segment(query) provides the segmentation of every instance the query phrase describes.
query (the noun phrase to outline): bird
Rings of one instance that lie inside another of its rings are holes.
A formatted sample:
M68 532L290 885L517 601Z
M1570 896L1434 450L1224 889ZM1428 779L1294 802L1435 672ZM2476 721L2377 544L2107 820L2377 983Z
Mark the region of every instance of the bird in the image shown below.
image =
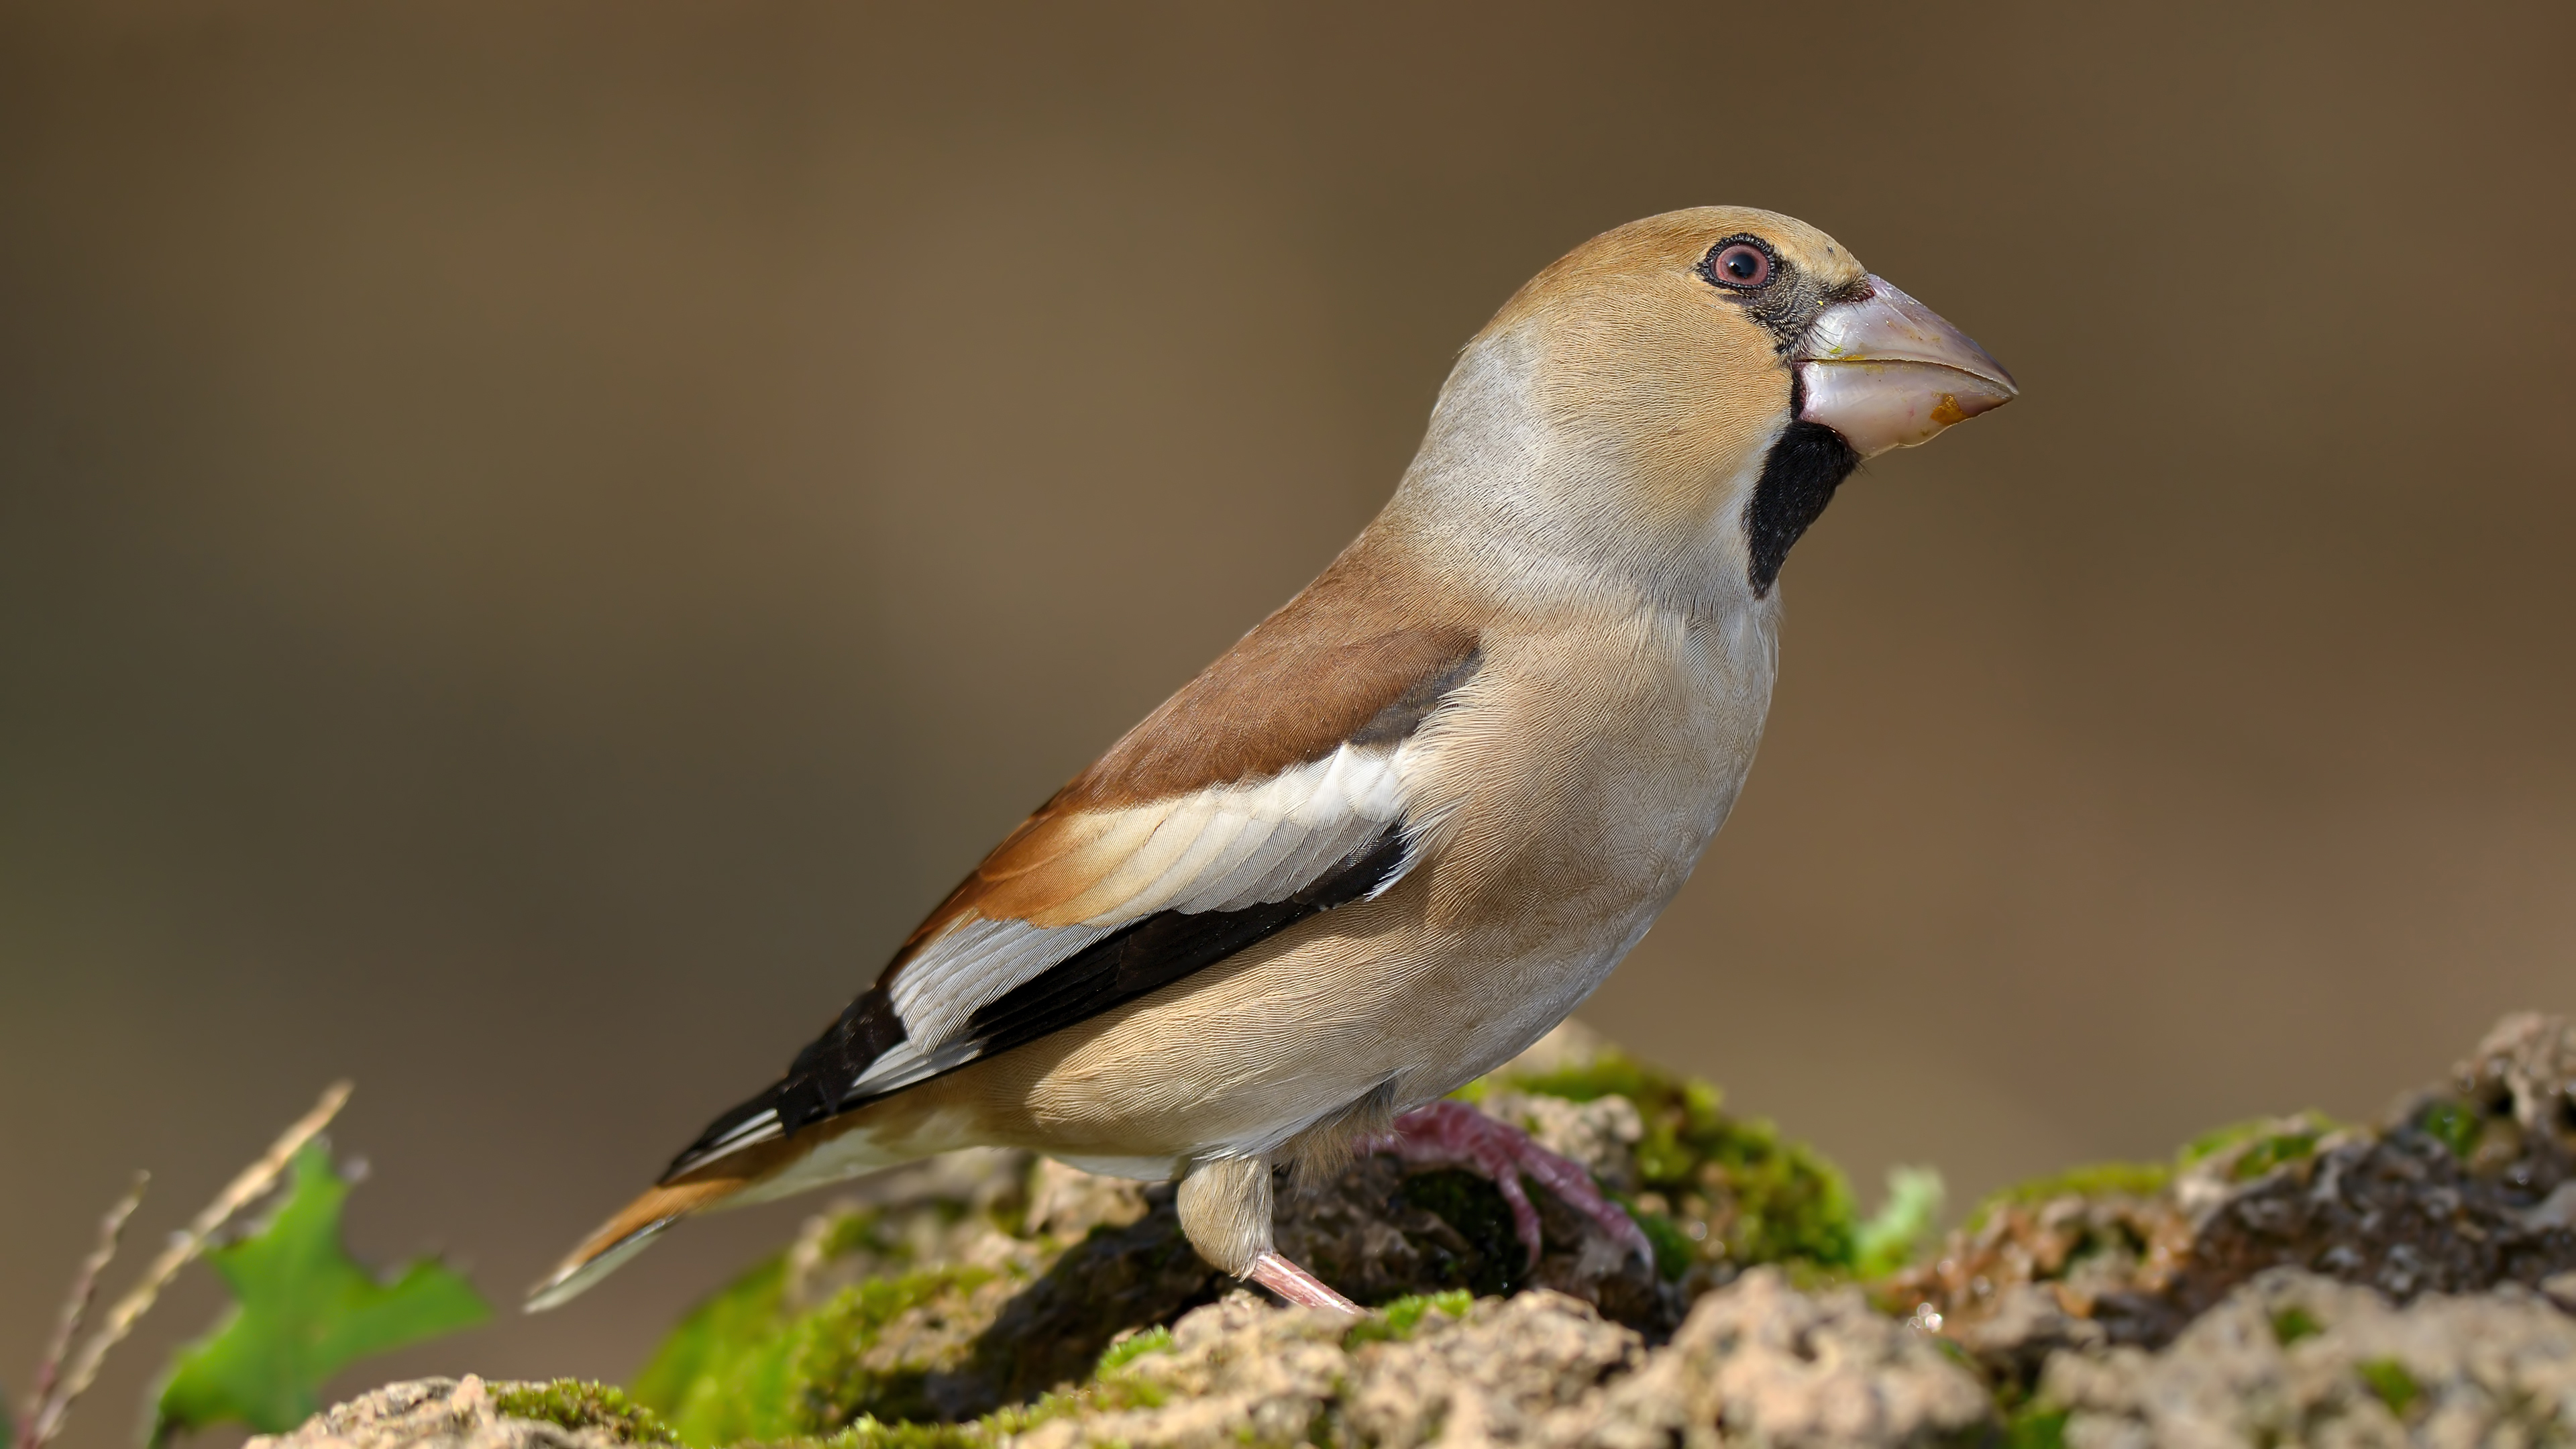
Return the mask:
M1173 1182L1182 1232L1211 1266L1294 1304L1360 1310L1274 1246L1274 1179L1373 1149L1474 1167L1503 1187L1525 1249L1539 1241L1524 1174L1642 1250L1642 1233L1578 1166L1449 1097L1562 1022L1636 945L1688 878L1745 784L1773 692L1785 557L1861 462L2012 401L2018 385L1982 347L1811 225L1764 210L1704 205L1631 221L1584 242L1522 285L1455 358L1416 454L1381 511L1313 581L1160 705L997 844L774 1083L724 1114L528 1294L531 1312L568 1301L682 1218L721 1205L763 1201L967 1146L1023 1148L1089 1171Z

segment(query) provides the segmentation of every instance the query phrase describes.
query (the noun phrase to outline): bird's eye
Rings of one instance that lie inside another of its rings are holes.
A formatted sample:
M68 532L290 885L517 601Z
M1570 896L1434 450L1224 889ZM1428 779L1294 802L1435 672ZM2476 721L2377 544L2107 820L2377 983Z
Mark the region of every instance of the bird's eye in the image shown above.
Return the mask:
M1773 279L1774 267L1773 260L1767 250L1751 241L1738 239L1722 243L1714 248L1704 264L1705 275L1714 283L1734 289L1750 290L1764 286Z

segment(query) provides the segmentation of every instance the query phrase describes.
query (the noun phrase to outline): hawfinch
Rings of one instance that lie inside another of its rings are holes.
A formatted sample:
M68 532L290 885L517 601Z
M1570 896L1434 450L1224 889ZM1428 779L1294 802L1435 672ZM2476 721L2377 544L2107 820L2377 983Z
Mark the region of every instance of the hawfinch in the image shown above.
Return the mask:
M1272 1248L1273 1169L1370 1149L1470 1165L1497 1178L1533 1250L1537 1230L1519 1179L1525 1172L1634 1243L1638 1230L1578 1169L1444 1096L1521 1052L1582 1002L1649 929L1727 816L1752 762L1773 687L1783 559L1859 462L2012 400L2015 383L1978 345L1808 224L1760 210L1708 207L1654 216L1595 237L1537 275L1466 345L1440 392L1422 445L1385 507L1329 567L1030 815L911 933L879 975L768 1088L724 1114L530 1294L531 1309L566 1301L688 1213L779 1196L971 1144L1026 1148L1096 1172L1177 1182L1183 1230L1210 1264L1301 1304L1351 1305Z

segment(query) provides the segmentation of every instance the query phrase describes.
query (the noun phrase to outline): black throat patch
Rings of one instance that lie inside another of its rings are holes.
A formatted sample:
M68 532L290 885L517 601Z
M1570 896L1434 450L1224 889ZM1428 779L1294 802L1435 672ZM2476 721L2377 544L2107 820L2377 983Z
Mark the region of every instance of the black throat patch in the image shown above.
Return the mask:
M1859 464L1859 456L1839 434L1822 424L1794 419L1769 451L1743 520L1749 547L1748 579L1757 598L1766 597L1773 586L1791 548L1828 505L1836 489ZM1793 411L1803 399L1792 395Z

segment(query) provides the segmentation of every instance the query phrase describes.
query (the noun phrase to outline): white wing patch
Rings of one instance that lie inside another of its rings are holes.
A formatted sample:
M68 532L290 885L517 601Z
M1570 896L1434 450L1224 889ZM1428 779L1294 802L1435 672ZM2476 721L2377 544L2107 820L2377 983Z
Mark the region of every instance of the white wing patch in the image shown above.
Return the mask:
M866 1096L941 1070L936 1060L977 1011L1119 928L1167 910L1188 913L1231 910L1288 899L1402 817L1407 742L1395 748L1338 747L1332 755L1259 779L1210 788L1150 804L1098 812L1104 827L1083 852L1123 853L1124 859L1066 907L1081 914L1077 924L1044 929L1021 920L966 918L931 940L897 971L888 992L905 1026L908 1040L872 1064L853 1089Z
M1110 933L1114 927L1083 924L1047 930L1019 920L968 918L929 942L897 973L889 993L905 1025L907 1047L926 1052L948 1041L982 1007ZM894 1065L890 1058L904 1053L900 1047L888 1052L861 1081L875 1091L876 1070Z
M1406 814L1407 783L1428 769L1432 732L1424 729L1391 748L1342 745L1331 755L1269 776L1133 807L1093 812L1079 852L1104 854L1118 862L1070 904L1084 913L1074 924L1042 928L1022 919L965 917L923 945L886 987L907 1035L873 1062L843 1094L843 1102L887 1094L953 1070L980 1056L985 1042L963 1034L976 1012L1123 927L1164 911L1191 913L1234 910L1290 898L1400 822L1415 842L1439 827L1439 810ZM696 1150L675 1170L687 1170L782 1134L775 1108L759 1111ZM1391 889L1419 855L1418 846L1372 892Z

